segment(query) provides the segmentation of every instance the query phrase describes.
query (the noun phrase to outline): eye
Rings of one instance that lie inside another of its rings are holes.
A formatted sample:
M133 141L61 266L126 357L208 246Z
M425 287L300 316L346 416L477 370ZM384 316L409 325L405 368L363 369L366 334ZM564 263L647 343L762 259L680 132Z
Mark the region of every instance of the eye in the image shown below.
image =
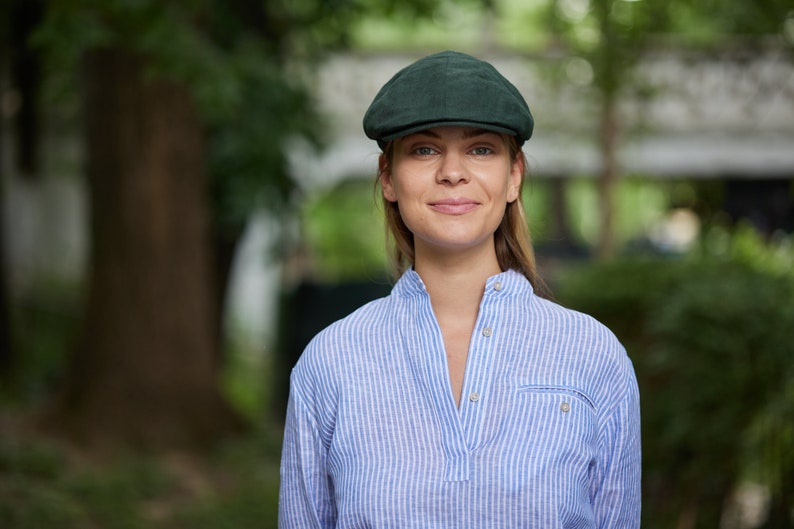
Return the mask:
M476 156L486 156L491 154L494 152L492 148L483 146L479 146L481 147L476 147L470 150L471 154L475 155Z
M436 152L433 148L424 146L422 147L418 147L413 150L413 154L420 156L430 156L436 153Z

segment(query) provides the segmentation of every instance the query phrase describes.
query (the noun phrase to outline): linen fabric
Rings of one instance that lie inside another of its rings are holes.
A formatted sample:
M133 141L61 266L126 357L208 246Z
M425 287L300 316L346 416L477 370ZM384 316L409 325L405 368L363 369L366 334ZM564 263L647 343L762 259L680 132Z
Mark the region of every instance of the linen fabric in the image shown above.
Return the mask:
M595 320L534 295L527 279L513 270L488 278L471 341L460 406L453 399L441 332L433 314L428 294L417 272L408 269L387 297L372 302L317 334L293 369L282 453L279 528L495 528L516 529L592 528L633 529L640 526L640 426L638 389L631 362L613 334Z
M383 149L387 142L406 135L438 126L470 126L515 136L519 146L531 137L535 121L526 102L517 89L490 64L469 55L454 51L446 51L425 57L397 72L379 91L364 116L363 123L365 134Z

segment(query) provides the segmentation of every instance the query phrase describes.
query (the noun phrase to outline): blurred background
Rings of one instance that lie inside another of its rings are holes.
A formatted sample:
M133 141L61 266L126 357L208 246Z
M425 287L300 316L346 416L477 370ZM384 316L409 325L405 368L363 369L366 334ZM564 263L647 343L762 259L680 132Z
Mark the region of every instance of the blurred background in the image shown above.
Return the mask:
M388 293L391 286L379 202L374 187L378 150L361 132L361 117L378 88L400 68L429 53L455 48L490 61L520 88L536 116L536 134L525 146L531 176L523 196L541 270L561 303L592 314L616 331L635 364L643 398L643 528L676 529L791 528L794 524L794 5L785 0L174 0L3 0L0 4L0 470L0 526L6 528L275 528L279 453L289 370L312 334L365 301Z

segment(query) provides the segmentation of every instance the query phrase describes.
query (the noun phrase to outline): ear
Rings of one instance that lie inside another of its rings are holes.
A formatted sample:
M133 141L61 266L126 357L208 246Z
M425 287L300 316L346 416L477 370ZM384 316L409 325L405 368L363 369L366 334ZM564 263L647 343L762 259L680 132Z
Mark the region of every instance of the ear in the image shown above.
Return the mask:
M507 203L511 203L518 199L525 172L524 157L519 155L512 163L508 179Z
M391 172L391 167L387 159L385 154L381 153L379 157L379 177L384 198L391 202L397 202L397 197L394 189Z

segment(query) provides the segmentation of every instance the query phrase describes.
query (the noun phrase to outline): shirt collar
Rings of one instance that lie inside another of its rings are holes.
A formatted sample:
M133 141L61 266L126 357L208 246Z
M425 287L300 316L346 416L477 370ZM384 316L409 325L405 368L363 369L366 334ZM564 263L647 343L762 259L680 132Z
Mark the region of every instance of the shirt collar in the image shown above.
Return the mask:
M510 269L499 274L489 277L486 282L485 289L485 295L492 296L501 296L526 295L531 294L533 290L529 281L520 273L512 269ZM413 297L427 294L427 290L425 285L418 273L410 266L403 274L393 288L392 293L401 297Z

